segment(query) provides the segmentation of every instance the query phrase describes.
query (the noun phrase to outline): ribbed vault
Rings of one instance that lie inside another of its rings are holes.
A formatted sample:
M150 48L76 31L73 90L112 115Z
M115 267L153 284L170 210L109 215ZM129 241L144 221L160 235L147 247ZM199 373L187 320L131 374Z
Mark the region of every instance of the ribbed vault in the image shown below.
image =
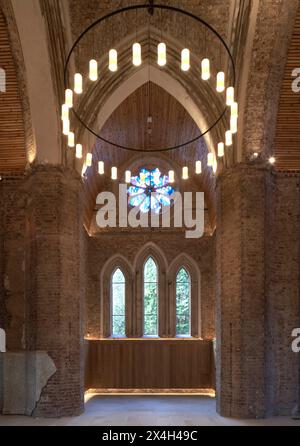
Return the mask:
M6 20L0 7L0 68L5 71L6 83L6 92L0 92L0 172L6 172L21 171L25 169L26 159L25 131L24 126L22 105L19 88L16 68L11 46Z

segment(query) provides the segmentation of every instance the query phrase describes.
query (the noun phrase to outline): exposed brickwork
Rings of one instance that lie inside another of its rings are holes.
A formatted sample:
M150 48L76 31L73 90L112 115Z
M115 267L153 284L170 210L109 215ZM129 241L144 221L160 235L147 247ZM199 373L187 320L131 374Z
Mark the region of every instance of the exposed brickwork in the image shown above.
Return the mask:
M146 234L141 233L140 236L135 230L131 234L107 235L89 239L88 262L89 277L87 287L87 310L86 331L93 337L99 337L100 333L100 273L104 264L112 255L117 254L125 255L129 262L132 264L137 253L147 242L154 242L163 252L167 260L168 264L180 253L185 253L192 257L198 264L201 275L201 303L202 337L206 339L211 339L215 337L215 304L214 273L215 269L214 264L214 237L204 237L196 241L191 239L185 239L184 234L180 233L161 233L158 231Z
M272 174L262 167L256 166L241 166L229 171L218 180L217 281L217 382L218 410L222 415L238 417L260 417L268 415L290 414L296 405L299 388L299 356L291 351L291 331L300 325L299 272L299 220L300 216L299 175Z
M265 217L267 173L265 169L259 169L242 166L226 172L218 181L217 242L217 374L218 411L224 416L241 417L263 417L265 412L264 401L265 392L264 385L264 365L265 353L264 349L265 293Z
M26 233L25 222L26 195L23 189L24 175L5 175L0 183L0 207L1 211L0 216L0 325L6 330L7 338L7 347L11 350L24 349L25 312L25 251L26 247L25 236Z
M27 300L27 345L30 350L46 350L54 361L57 371L44 389L34 412L35 416L55 416L78 415L83 409L83 339L81 330L83 296L80 281L82 277L82 235L80 190L81 186L80 178L73 171L59 167L37 167L27 180L26 188L30 197L27 210L28 222L28 275L31 279Z
M300 356L291 351L291 334L293 329L300 326L300 292L299 288L300 272L300 242L299 237L300 215L300 174L290 175L279 173L273 179L272 201L270 199L268 256L267 285L266 354L267 414L289 414L296 405L300 384L299 380Z

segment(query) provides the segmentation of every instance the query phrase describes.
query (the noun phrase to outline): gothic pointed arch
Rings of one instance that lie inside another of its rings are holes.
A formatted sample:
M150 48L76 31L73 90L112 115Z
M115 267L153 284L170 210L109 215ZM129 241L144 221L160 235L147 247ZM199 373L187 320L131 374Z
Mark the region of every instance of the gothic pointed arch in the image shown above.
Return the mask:
M130 264L124 256L119 254L116 254L105 263L100 274L100 306L99 311L100 337L108 337L112 335L112 278L115 271L119 269L123 274L125 281L125 306L126 310L125 317L125 332L128 337L132 336L132 307L133 303L132 299L133 293L133 272Z
M136 318L136 325L135 327L137 336L143 336L144 332L144 319L143 315L144 307L143 303L144 293L144 266L146 261L150 258L152 258L156 264L158 273L158 321L159 319L158 334L161 337L167 337L168 315L167 309L168 303L168 298L166 290L166 282L167 260L162 250L153 242L149 242L140 249L140 250L136 255L134 262L135 278L135 296Z
M181 253L172 261L168 269L168 291L170 302L170 336L176 336L176 277L179 270L183 268L187 271L190 277L191 283L190 300L191 298L191 336L196 337L201 337L201 274L197 264L187 253Z

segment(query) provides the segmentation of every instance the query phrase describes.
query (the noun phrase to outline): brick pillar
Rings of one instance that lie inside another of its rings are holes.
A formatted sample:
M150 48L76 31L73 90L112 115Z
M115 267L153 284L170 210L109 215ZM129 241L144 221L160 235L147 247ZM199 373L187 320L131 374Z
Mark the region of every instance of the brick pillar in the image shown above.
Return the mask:
M81 209L81 178L73 171L63 166L37 166L28 178L26 187L29 197L27 213L28 251L27 291L26 340L28 350L42 350L47 352L54 362L56 370L45 386L33 414L35 416L55 417L79 415L83 410L84 385L83 380L83 290L82 284L83 254L83 231Z
M265 392L264 373L265 351L265 213L269 176L265 167L241 165L227 171L219 177L217 187L217 346L217 410L223 416L248 418L265 416Z
M269 231L267 267L267 310L266 327L267 339L266 372L267 394L267 415L290 415L296 407L300 389L300 353L294 353L291 348L292 340L292 332L294 328L300 327L300 193L300 174L280 172L273 176L272 187L272 197L269 208Z

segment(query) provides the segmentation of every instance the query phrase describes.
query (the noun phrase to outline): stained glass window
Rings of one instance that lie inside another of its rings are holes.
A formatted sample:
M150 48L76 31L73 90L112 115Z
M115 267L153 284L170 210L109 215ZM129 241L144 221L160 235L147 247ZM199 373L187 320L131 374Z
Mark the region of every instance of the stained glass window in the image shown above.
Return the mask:
M144 327L144 335L149 336L158 336L158 271L157 266L155 262L152 257L149 257L144 266Z
M139 207L141 212L146 213L150 210L156 213L159 213L163 206L170 206L171 202L170 197L174 192L173 188L169 184L168 176L161 174L160 170L157 168L151 171L144 169L141 170L138 176L131 177L131 184L128 189L129 203L132 207Z
M190 276L188 272L182 267L178 272L176 278L176 335L181 336L190 336L191 332L190 313L191 315L191 285Z
M125 336L125 279L124 275L119 268L113 273L112 280L112 336Z

